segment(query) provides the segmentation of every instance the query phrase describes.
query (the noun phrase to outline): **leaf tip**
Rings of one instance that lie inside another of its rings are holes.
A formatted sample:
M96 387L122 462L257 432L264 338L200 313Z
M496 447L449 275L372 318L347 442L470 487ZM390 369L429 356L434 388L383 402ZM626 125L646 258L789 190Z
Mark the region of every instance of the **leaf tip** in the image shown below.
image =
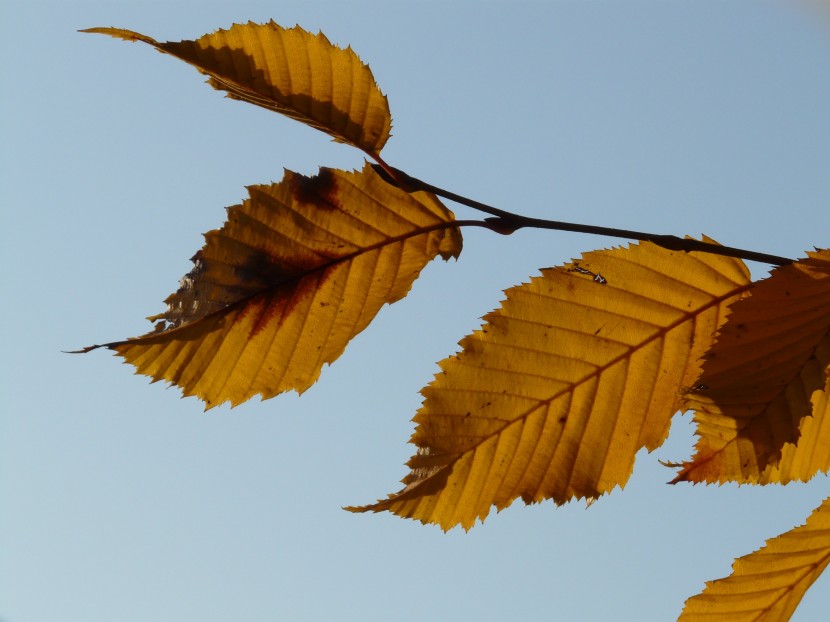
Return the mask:
M119 38L128 41L135 42L140 41L152 45L157 45L158 42L152 38L137 32L125 29L110 27L92 27L94 28L81 29L77 32L83 33L96 34L104 34L115 38Z
M96 344L94 345L88 346L77 350L73 350L69 351L63 350L60 352L67 354L84 354L89 352L103 347L107 347L106 344Z

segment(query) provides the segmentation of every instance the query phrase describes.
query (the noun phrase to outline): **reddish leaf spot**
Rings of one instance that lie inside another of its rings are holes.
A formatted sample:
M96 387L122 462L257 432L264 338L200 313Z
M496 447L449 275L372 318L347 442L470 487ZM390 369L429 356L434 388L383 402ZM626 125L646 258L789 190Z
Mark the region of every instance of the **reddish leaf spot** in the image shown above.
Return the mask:
M314 270L305 272L292 277L290 283L270 290L254 297L246 304L240 314L240 319L249 313L256 313L256 318L251 329L250 337L253 338L272 322L277 322L279 327L294 312L299 304L311 296L321 287L332 272L332 266L321 271Z

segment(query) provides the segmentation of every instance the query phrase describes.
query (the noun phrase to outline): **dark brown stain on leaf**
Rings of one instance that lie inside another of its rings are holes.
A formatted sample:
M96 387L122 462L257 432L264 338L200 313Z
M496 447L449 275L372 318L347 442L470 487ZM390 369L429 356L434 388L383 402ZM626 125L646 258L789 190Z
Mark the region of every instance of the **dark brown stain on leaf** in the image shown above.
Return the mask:
M297 306L321 288L332 272L334 265L320 270L307 271L291 277L290 282L254 297L245 305L240 315L240 319L249 313L255 313L256 317L250 335L252 339L272 322L277 322L278 328L282 325L284 318L290 317L294 312Z
M304 204L312 204L324 209L341 209L337 196L336 178L331 169L321 168L318 174L312 177L296 174L290 180L291 191L295 200Z
M272 287L294 277L298 271L296 266L290 266L285 262L276 257L270 255L263 251L253 254L246 258L244 262L234 268L235 275L248 286L255 287Z

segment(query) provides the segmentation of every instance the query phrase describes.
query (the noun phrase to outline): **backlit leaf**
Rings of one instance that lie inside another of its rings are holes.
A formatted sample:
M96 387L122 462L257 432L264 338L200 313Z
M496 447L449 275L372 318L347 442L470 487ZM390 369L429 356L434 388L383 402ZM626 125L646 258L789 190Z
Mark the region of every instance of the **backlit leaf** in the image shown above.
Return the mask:
M827 377L823 391L816 390L811 395L812 415L801 420L797 442L785 444L777 465L769 465L761 475L758 484L775 483L785 484L791 481L806 482L815 475L830 470L830 377ZM819 359L830 367L830 348L824 347L818 354Z
M675 481L712 482L736 481L757 483L765 468L777 465L785 444L797 442L801 421L812 413L814 394L825 389L828 362L826 353L830 347L830 251L820 251L799 262L775 269L769 278L753 284L748 297L736 302L726 323L719 332L715 345L706 356L697 390L687 393L687 407L695 410L698 439L695 456L685 464Z
M139 33L117 28L91 28L81 32L105 34L130 41L140 41L190 64L209 77L208 83L216 89L227 91L229 97L251 103L286 115L325 132L338 141L356 146L374 157L381 151L390 134L391 118L387 100L377 86L371 71L350 48L343 49L333 45L322 33L314 35L297 26L285 29L272 21L266 24L236 24L227 30L218 30L194 41L160 42Z
M826 499L807 519L806 524L768 541L762 549L734 561L732 576L708 583L702 593L687 600L678 622L783 622L789 619L808 588L813 584L830 562L830 499Z
M107 344L142 374L178 385L185 395L197 395L210 407L226 401L236 405L259 393L264 399L290 389L302 392L315 382L323 365L338 358L350 340L369 324L383 304L395 302L406 295L422 268L437 255L458 257L462 242L452 214L433 195L423 192L407 193L385 182L367 164L362 171L351 173L324 168L312 179L288 171L280 184L249 187L249 199L228 210L228 221L221 229L206 233L206 244L193 258L195 267L182 281L180 289L166 300L167 311L150 319L158 322L154 331L138 338Z
M699 374L698 359L711 344L713 334L725 317L727 305L749 286L748 270L739 260L707 254L668 251L648 242L625 249L590 252L573 264L546 270L528 283L509 289L501 308L486 315L484 327L460 341L463 351L439 363L441 371L423 392L425 400L415 419L418 426L411 440L418 448L402 491L373 505L350 509L354 511L385 511L450 528L460 524L466 529L487 516L492 505L501 510L520 497L527 503L550 499L561 504L575 497L593 499L628 481L638 449L658 447L667 436L671 416L679 409L681 387L688 386Z

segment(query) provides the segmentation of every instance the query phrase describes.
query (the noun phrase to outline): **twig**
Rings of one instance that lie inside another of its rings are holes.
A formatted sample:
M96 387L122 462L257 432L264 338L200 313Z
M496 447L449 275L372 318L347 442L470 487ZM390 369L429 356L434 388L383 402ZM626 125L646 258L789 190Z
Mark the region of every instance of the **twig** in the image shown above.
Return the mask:
M696 251L750 260L779 266L794 263L793 259L686 238L670 235L656 234L624 229L564 222L529 217L496 208L443 189L413 177L398 169L373 165L376 171L389 182L409 192L420 190L427 191L452 201L494 216L485 220L491 224L491 230L508 235L521 228L530 228L560 230L647 241L667 249L687 252Z

